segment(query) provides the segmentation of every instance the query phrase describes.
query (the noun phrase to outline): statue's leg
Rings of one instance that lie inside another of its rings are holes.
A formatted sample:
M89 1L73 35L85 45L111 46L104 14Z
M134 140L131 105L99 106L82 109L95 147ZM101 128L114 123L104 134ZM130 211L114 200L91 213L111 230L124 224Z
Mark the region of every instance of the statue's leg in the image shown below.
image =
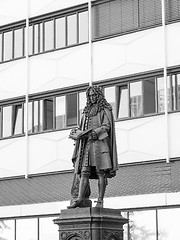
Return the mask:
M97 203L95 207L99 207L102 208L103 206L103 201L105 193L107 183L107 179L105 175L104 171L97 171L98 179L98 189L99 193L98 200L96 201Z
M69 209L79 207L84 207L84 201L87 190L87 189L89 186L89 171L82 171L80 181L79 187L79 191L77 200L73 202L70 206L66 207Z

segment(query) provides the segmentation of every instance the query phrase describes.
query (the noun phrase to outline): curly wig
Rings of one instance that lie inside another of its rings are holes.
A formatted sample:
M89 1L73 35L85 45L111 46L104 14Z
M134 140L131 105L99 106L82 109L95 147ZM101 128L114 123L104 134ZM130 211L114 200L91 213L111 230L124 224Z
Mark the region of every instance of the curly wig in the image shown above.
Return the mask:
M110 104L109 104L105 98L103 93L100 87L96 85L94 85L89 87L88 87L86 91L86 96L87 100L86 105L83 111L83 114L84 112L86 116L90 116L90 112L92 105L89 94L90 94L90 91L93 91L97 96L97 110L95 114L95 115L99 112L105 108L109 108L107 109L112 110L112 108Z

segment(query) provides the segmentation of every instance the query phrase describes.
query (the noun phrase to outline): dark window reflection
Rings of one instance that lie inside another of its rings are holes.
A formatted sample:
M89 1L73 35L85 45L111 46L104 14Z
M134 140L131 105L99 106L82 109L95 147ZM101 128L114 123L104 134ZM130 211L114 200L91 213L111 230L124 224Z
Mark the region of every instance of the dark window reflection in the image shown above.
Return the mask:
M155 78L151 79L149 79L144 81L144 86L143 84L144 90L144 114L148 114L157 112L156 111L155 106Z
M77 123L77 94L70 94L66 96L67 112L67 126L69 126L76 125Z

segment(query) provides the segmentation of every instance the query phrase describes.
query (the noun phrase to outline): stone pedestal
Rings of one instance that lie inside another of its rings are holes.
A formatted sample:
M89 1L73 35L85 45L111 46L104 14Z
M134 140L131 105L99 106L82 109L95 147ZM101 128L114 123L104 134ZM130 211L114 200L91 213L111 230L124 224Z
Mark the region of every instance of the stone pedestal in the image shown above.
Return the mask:
M127 223L128 219L122 217L120 210L116 209L98 208L93 208L87 207L89 208L78 208L72 209L62 210L59 218L54 219L54 223L59 226L59 240L123 240L123 224Z

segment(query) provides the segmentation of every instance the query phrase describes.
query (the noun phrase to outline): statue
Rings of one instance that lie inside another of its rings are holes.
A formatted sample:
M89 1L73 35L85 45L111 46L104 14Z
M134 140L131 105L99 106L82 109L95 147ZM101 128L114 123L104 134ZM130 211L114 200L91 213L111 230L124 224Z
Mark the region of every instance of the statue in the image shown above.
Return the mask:
M95 85L88 87L86 93L87 102L83 112L81 122L79 128L72 129L69 137L75 140L75 146L72 158L72 161L74 165L74 180L71 191L71 194L74 200L71 201L71 205L67 207L70 209L78 207L87 207L86 203L90 195L89 179L98 179L98 190L99 194L97 202L96 207L103 207L103 201L107 184L107 178L111 178L115 176L118 169L117 153L115 133L114 120L112 112L112 107L106 100L102 91L100 87Z

